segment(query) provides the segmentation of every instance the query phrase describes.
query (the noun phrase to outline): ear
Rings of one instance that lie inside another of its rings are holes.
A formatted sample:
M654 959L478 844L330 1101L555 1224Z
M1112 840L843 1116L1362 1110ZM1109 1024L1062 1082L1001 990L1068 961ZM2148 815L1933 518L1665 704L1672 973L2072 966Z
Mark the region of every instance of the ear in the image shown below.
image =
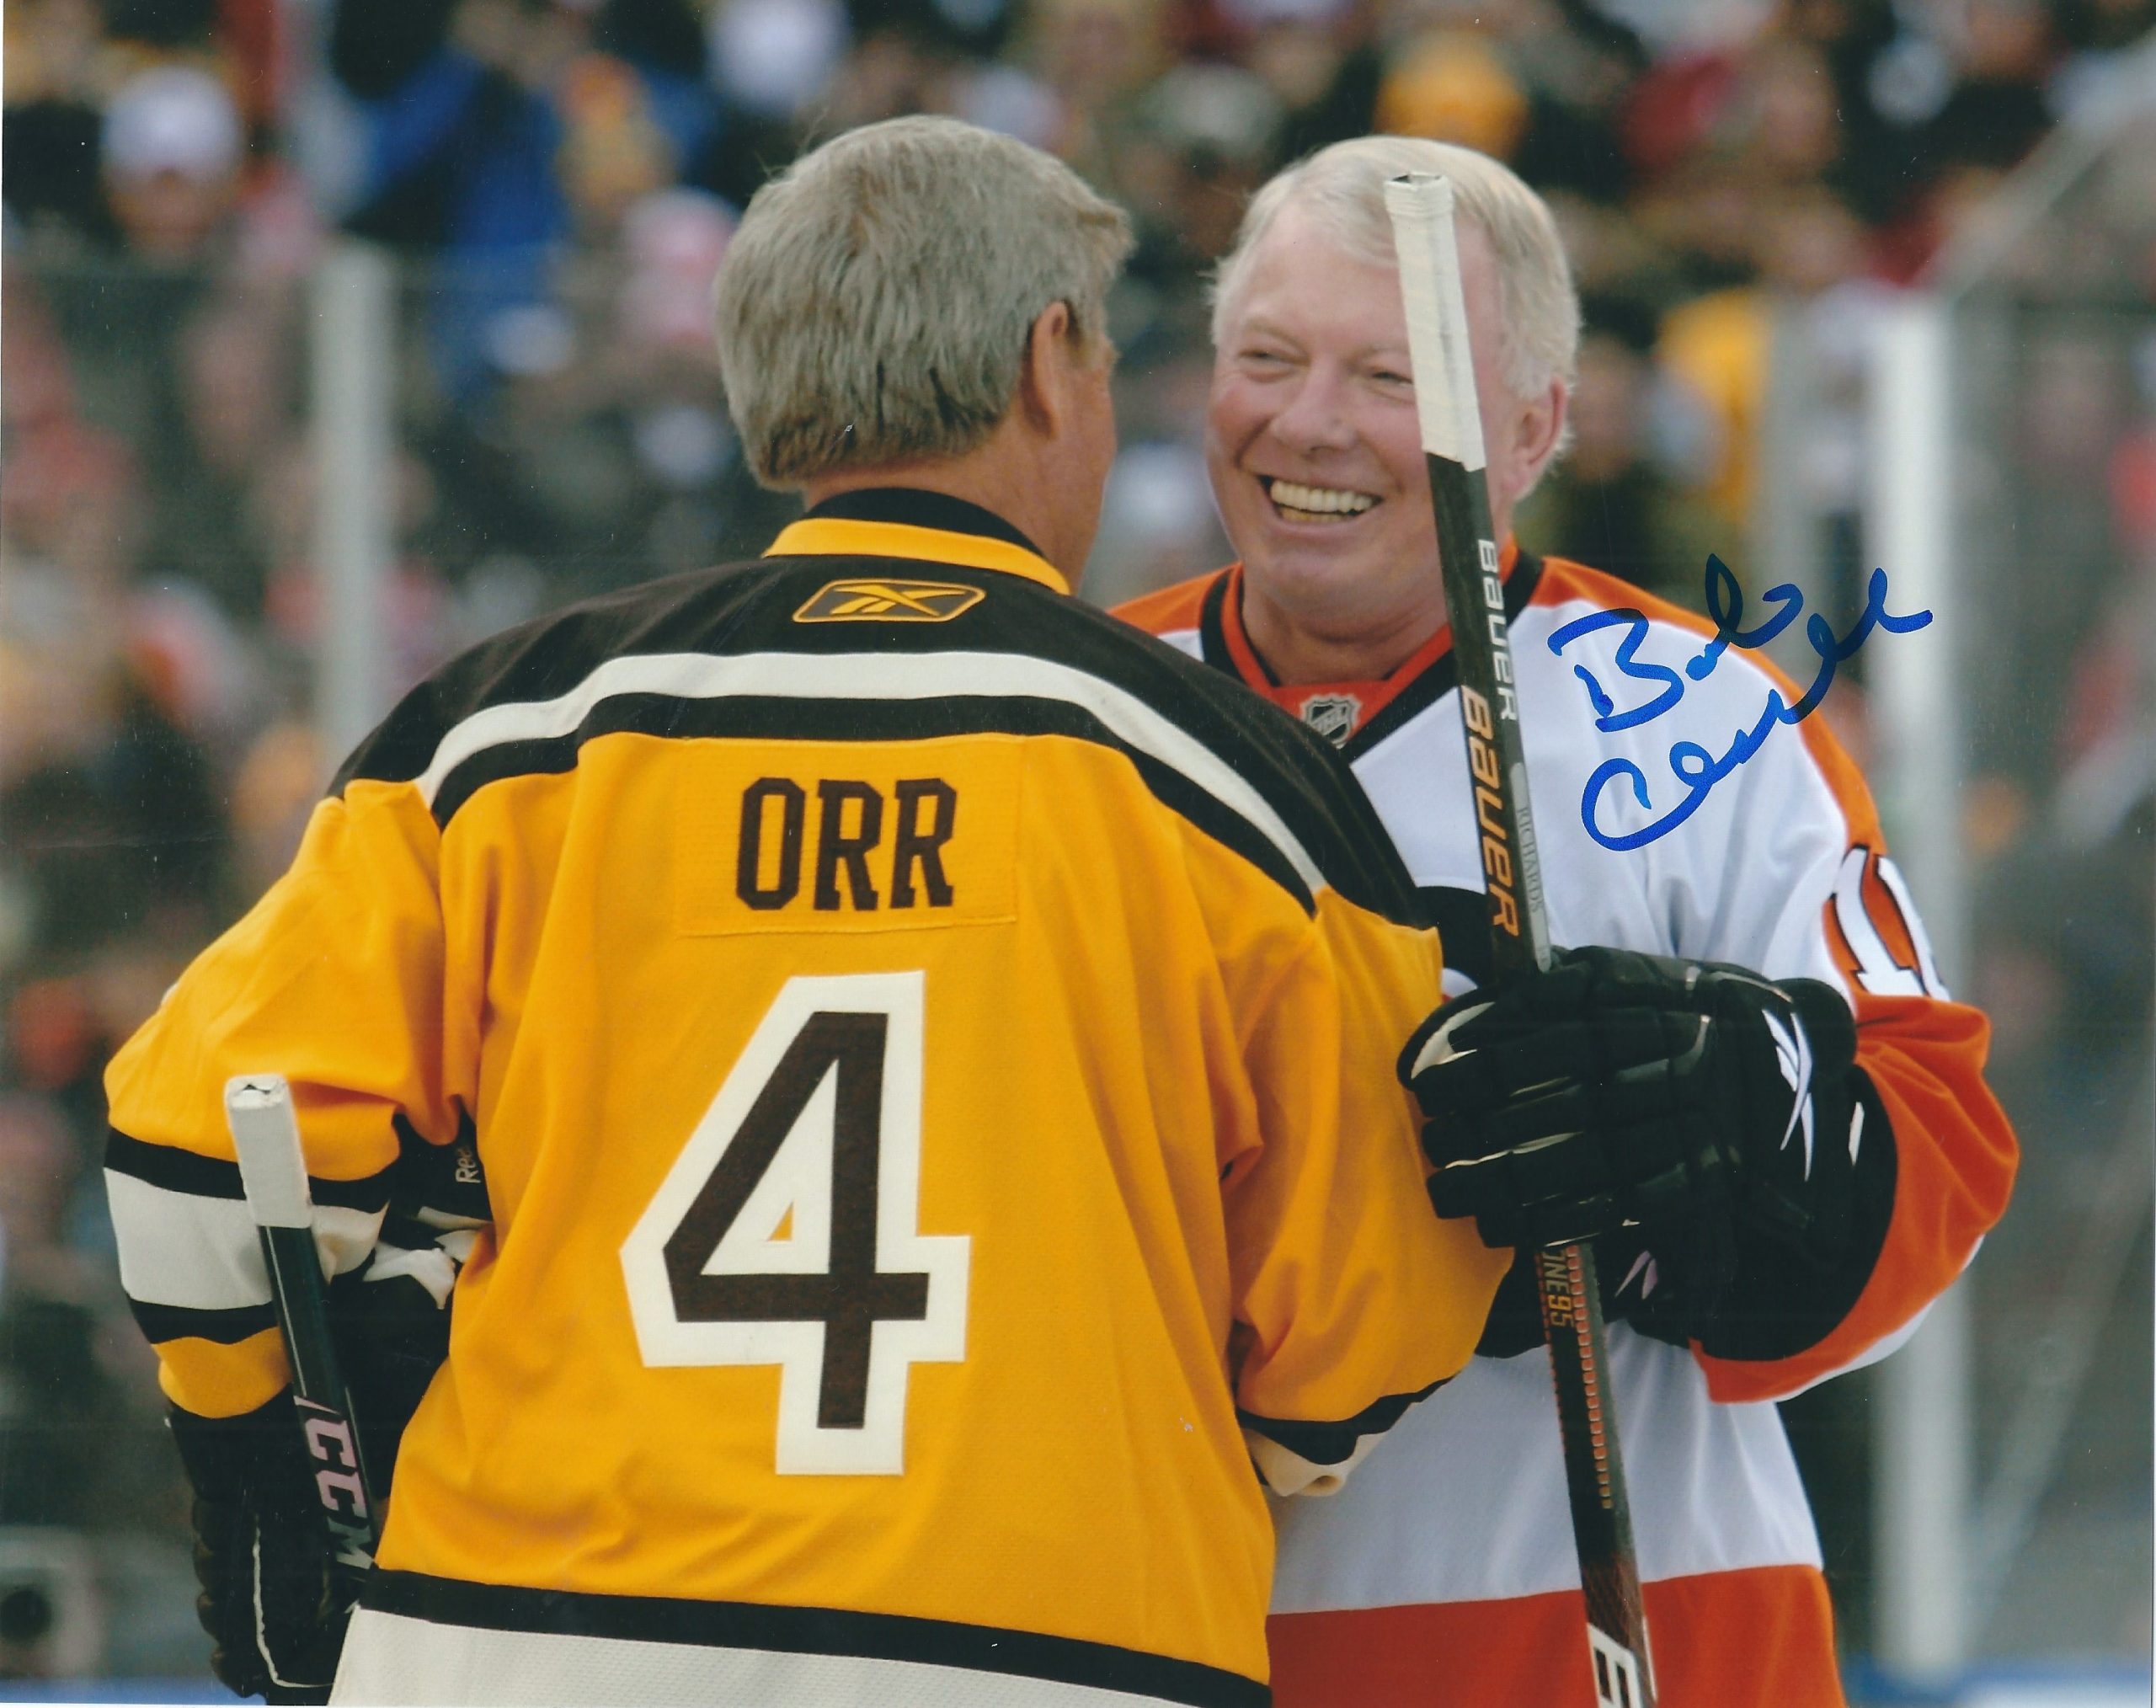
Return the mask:
M1073 401L1071 382L1081 360L1072 338L1073 318L1068 304L1059 301L1049 305L1030 326L1017 398L1017 409L1028 427L1047 439L1059 438L1068 425Z
M1510 528L1513 508L1531 492L1556 456L1568 416L1569 391L1562 381L1553 378L1540 395L1524 402L1508 394L1502 400L1503 416L1489 428L1486 469L1492 521L1501 538Z
M1542 395L1524 405L1514 419L1514 448L1524 494L1538 482L1561 445L1569 409L1569 391L1563 381L1553 376Z

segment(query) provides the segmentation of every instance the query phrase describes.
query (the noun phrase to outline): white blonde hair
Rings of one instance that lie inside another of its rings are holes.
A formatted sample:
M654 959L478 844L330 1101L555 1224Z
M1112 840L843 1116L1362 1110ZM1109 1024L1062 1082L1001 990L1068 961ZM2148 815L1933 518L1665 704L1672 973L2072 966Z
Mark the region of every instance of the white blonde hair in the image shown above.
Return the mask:
M1281 171L1257 192L1246 212L1234 248L1218 266L1212 290L1214 342L1219 344L1236 297L1245 287L1253 253L1281 211L1290 205L1304 211L1349 255L1372 264L1393 267L1396 259L1383 194L1385 179L1406 173L1442 173L1452 182L1458 213L1481 230L1496 259L1501 320L1501 364L1506 384L1523 400L1540 395L1553 378L1571 387L1576 376L1582 312L1552 214L1542 199L1502 163L1460 145L1404 136L1375 136L1337 142Z
M1065 303L1081 348L1104 347L1106 293L1132 247L1129 219L1056 159L1022 142L947 117L910 116L859 128L816 148L757 192L729 243L712 291L714 330L728 398L750 467L766 486L798 486L835 470L965 454L985 440L1013 405L1033 323L1054 302Z

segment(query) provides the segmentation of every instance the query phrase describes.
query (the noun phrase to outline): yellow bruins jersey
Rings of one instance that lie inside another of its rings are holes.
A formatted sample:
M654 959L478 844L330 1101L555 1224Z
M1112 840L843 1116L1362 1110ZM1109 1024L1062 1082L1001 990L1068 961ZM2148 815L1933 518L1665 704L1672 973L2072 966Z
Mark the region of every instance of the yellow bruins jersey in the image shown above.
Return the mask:
M366 1256L401 1147L477 1141L494 1211L456 1285L449 1354L404 1438L377 1569L347 1647L341 1700L1261 1702L1273 1541L1253 1458L1277 1487L1335 1483L1371 1438L1469 1357L1505 1259L1431 1215L1396 1050L1440 995L1438 949L1372 811L1323 743L1238 686L1068 598L1058 574L996 518L953 500L887 492L835 500L784 531L763 564L671 579L546 618L478 648L411 694L347 764L286 876L192 968L111 1067L110 1187L125 1282L177 1405L217 1417L259 1406L287 1377L219 1102L227 1076L275 1070L293 1084L327 1265L349 1270Z

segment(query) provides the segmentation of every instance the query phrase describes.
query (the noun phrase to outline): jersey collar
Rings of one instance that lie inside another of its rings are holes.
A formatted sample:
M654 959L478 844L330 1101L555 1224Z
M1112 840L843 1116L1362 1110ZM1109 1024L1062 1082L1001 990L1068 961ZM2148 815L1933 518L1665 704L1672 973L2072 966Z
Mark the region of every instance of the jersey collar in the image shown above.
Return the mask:
M763 555L877 557L989 569L1021 576L1062 594L1070 592L1068 583L1022 532L987 510L947 494L912 488L892 488L848 492L826 500L782 530Z
M1381 678L1284 686L1251 642L1242 620L1244 567L1238 562L1216 577L1200 611L1201 644L1206 661L1227 670L1355 755L1418 711L1448 693L1456 681L1449 622L1440 627L1407 659ZM1499 558L1508 618L1516 617L1530 596L1540 574L1540 560L1522 553L1515 536L1508 536Z

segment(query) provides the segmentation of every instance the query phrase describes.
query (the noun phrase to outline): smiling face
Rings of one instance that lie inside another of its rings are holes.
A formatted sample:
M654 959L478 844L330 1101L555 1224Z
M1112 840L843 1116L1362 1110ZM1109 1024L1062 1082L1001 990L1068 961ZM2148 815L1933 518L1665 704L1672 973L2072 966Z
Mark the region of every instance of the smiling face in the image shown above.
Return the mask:
M1413 652L1444 619L1432 508L1416 412L1404 314L1395 268L1353 259L1298 205L1283 206L1256 248L1226 315L1216 356L1207 430L1208 469L1229 535L1246 565L1244 620L1253 641L1285 681L1325 681L1380 675ZM1474 226L1459 227L1463 279L1487 453L1492 503L1502 538L1513 503L1546 460L1562 411L1562 389L1529 403L1513 398L1501 379L1496 268L1486 242Z

